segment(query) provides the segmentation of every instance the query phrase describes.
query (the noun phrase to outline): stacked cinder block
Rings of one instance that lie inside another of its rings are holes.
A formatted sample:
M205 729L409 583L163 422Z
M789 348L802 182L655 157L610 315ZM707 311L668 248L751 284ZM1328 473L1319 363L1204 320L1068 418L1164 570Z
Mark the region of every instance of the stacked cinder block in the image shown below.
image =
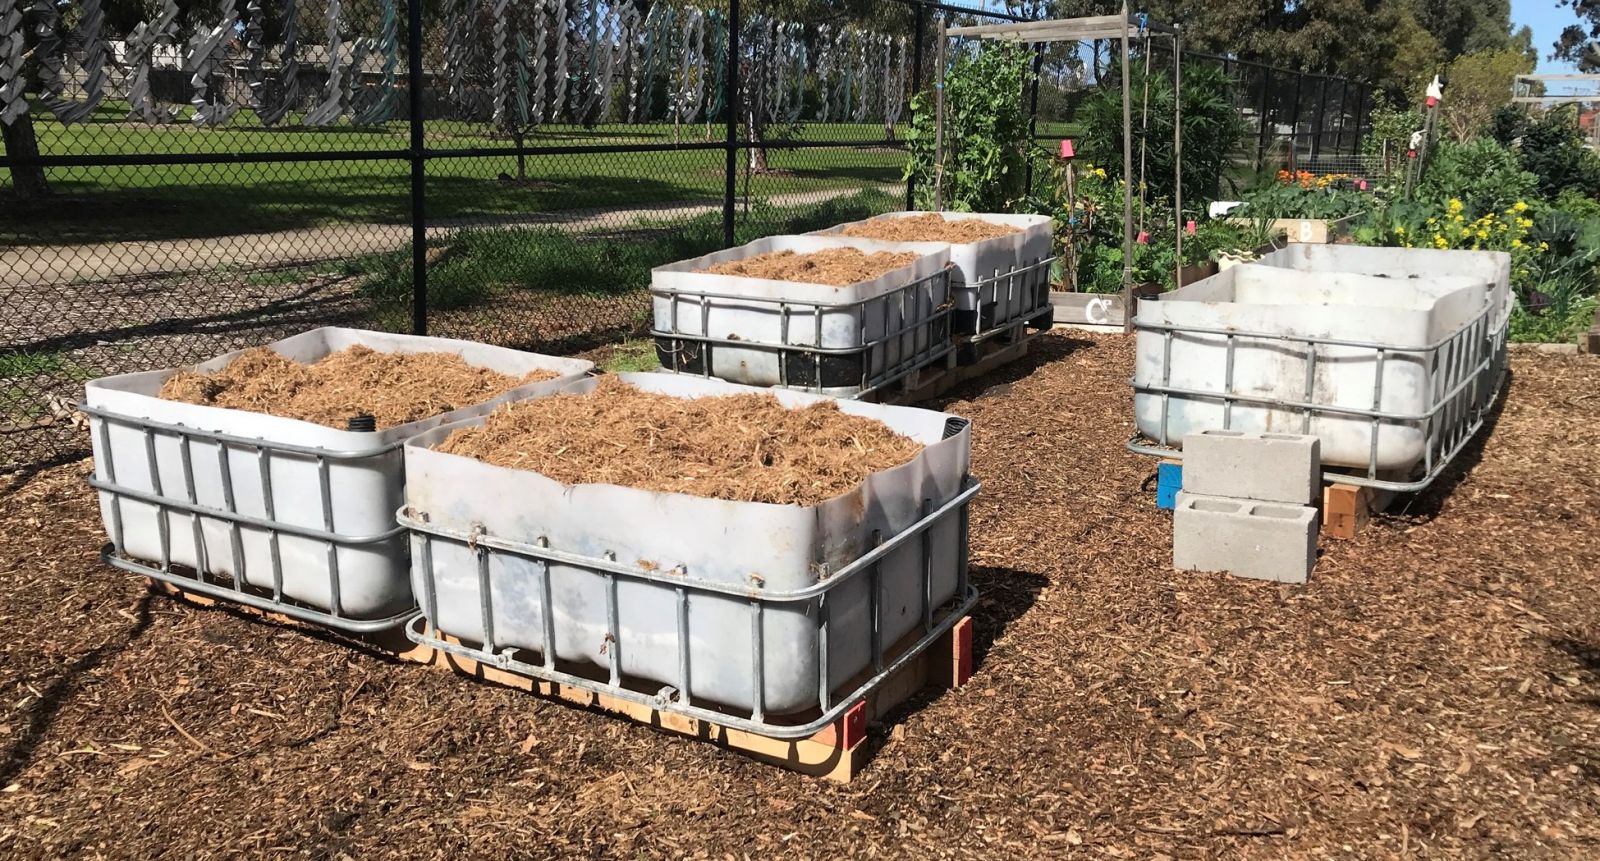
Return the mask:
M1174 566L1180 570L1219 571L1245 577L1304 584L1315 563L1319 517L1314 504L1320 485L1320 450L1318 437L1308 435L1210 430L1184 437L1183 485L1174 510Z

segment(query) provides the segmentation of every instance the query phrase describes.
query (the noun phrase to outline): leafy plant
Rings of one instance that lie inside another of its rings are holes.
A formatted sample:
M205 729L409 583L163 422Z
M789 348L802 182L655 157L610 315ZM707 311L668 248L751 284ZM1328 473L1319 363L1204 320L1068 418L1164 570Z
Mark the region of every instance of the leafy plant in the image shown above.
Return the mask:
M1338 219L1368 211L1373 205L1372 195L1358 189L1345 174L1315 177L1308 173L1292 175L1282 171L1277 182L1250 192L1245 198L1245 205L1234 212L1245 217L1284 218Z
M1362 141L1362 157L1378 184L1392 191L1401 185L1408 162L1407 151L1412 133L1423 128L1426 119L1420 112L1410 109L1401 109L1393 105L1383 92L1379 91L1374 96L1374 107L1370 115L1371 131Z
M1565 315L1534 312L1525 307L1519 307L1514 310L1509 324L1509 339L1515 342L1556 343L1570 343L1592 325L1600 301L1593 297L1575 301Z
M1223 175L1244 128L1236 106L1234 81L1218 67L1194 64L1184 68L1182 86L1183 194L1186 203L1197 205L1217 197ZM1173 87L1170 69L1154 67L1147 73L1141 60L1130 73L1131 108L1135 172L1139 170L1141 137L1145 142L1143 175L1149 195L1169 199L1173 196ZM1081 155L1120 178L1123 164L1123 122L1120 84L1113 79L1083 102L1079 116L1083 125Z
M1540 194L1550 198L1565 192L1579 192L1592 198L1600 195L1600 156L1587 147L1578 125L1576 112L1571 110L1551 110L1529 123L1521 137L1518 152L1522 167L1535 176Z
M961 56L946 76L945 91L943 153L945 168L942 180L944 207L951 210L1005 212L1024 198L1030 123L1022 95L1032 55L1025 47L1009 43L990 44L974 54ZM907 135L910 156L904 176L916 183L920 208L936 208L936 110L934 94L926 89L912 99L912 123Z
M1442 208L1451 200L1460 200L1469 218L1504 210L1513 203L1537 196L1537 177L1523 169L1515 153L1490 138L1479 138L1467 143L1438 142L1414 194L1417 200Z

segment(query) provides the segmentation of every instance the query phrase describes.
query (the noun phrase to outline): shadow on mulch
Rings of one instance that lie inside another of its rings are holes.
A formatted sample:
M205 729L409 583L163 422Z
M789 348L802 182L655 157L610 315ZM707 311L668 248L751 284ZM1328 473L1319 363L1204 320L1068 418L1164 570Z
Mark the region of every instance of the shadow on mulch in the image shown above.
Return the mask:
M1096 342L1068 336L1054 335L1050 337L1034 337L1025 356L1001 366L980 377L957 386L939 397L915 405L920 407L942 411L952 402L967 400L977 400L1006 394L1015 383L1030 376L1041 367L1061 361L1081 349L1093 347Z
M1039 594L1050 581L1042 575L1013 568L974 565L969 568L970 582L979 590L979 601L970 613L973 620L973 656L972 669L974 676L981 671L992 648L1013 622L1017 621L1033 607ZM921 690L874 722L872 729L874 736L884 735L939 699L946 692L936 685Z
M121 638L109 641L85 653L61 670L32 703L28 704L20 729L14 731L15 740L0 753L0 786L9 786L29 765L38 746L47 736L57 714L79 689L82 679L108 660L134 643L149 628L151 594L140 598L133 614L134 622Z
M975 565L969 569L969 578L980 594L979 601L971 613L974 619L973 646L974 671L980 669L992 646L1014 622L1021 618L1035 603L1040 592L1050 581L1041 574L1010 568Z
M1506 404L1512 381L1509 369L1493 404L1485 417L1483 426L1432 484L1422 491L1402 496L1389 506L1387 514L1412 522L1421 523L1431 521L1438 516L1461 482L1471 474L1481 461L1485 447L1493 436Z

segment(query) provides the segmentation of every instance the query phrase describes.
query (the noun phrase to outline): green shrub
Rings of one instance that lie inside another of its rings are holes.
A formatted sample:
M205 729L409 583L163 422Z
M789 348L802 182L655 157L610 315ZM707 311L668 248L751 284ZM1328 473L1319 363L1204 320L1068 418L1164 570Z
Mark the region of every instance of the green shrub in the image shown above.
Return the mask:
M1513 204L1535 196L1537 189L1537 177L1522 169L1517 155L1491 138L1484 137L1463 144L1440 140L1431 156L1416 190L1416 199L1443 209L1453 198L1461 201L1469 218L1502 211Z
M1575 191L1591 197L1600 196L1600 156L1586 146L1574 112L1567 110L1552 110L1528 124L1521 138L1519 151L1521 166L1536 177L1538 189L1543 196L1553 198L1565 192Z
M1029 143L1029 119L1023 95L1032 55L1024 46L1008 43L993 43L970 55L961 55L945 78L944 167L942 186L944 207L953 211L1009 212L1026 195L1026 174ZM935 208L936 107L933 92L925 90L912 98L913 119L907 134L909 157L905 177L916 182L918 207Z
M1236 106L1234 81L1218 67L1197 64L1184 68L1182 97L1183 191L1187 211L1217 197L1223 175L1244 128ZM1171 200L1173 193L1173 89L1170 69L1160 68L1145 72L1142 63L1133 68L1130 79L1133 158L1136 177L1139 171L1141 138L1145 143L1145 182L1150 195ZM1083 126L1079 154L1119 178L1123 171L1123 123L1120 85L1110 80L1084 102L1078 114ZM1144 94L1148 83L1148 103Z

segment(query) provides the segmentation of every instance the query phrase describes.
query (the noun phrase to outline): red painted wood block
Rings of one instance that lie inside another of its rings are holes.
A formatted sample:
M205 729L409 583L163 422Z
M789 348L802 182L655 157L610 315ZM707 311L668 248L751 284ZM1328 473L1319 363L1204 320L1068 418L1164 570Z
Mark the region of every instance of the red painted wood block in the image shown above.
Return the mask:
M965 684L973 674L973 623L971 617L964 617L952 628L952 685L957 686Z

